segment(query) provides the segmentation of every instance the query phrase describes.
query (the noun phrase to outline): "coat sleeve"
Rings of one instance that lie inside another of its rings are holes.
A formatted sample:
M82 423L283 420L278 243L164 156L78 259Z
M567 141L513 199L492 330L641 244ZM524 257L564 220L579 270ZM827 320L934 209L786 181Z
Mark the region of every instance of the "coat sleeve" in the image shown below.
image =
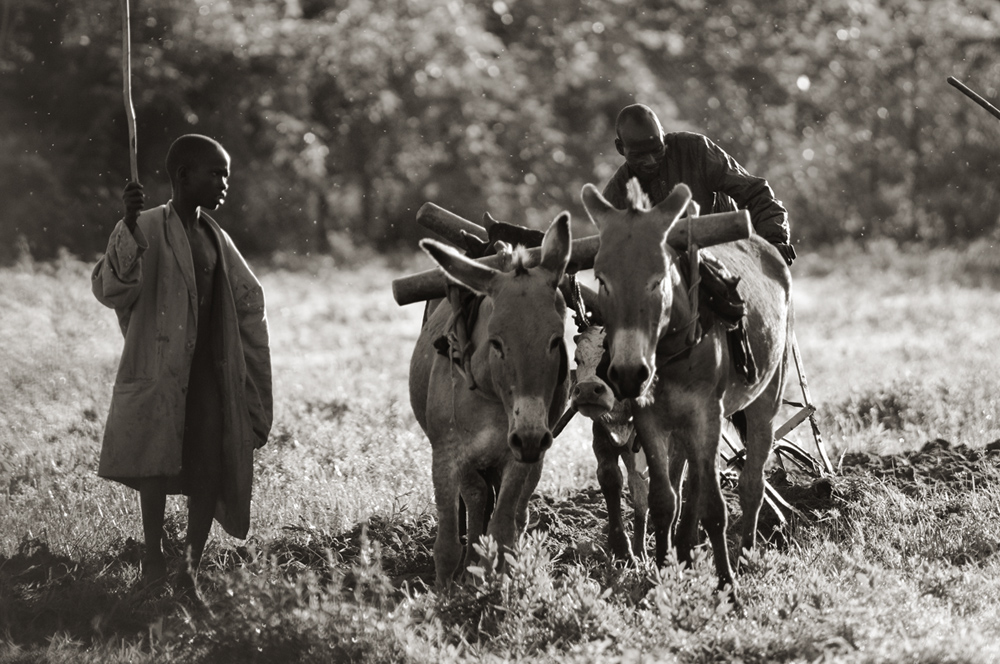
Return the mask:
M247 373L245 387L247 406L258 447L262 447L267 441L273 420L272 379L268 326L263 288L243 258L235 248L227 235L226 240L231 250L231 268L233 272L233 294Z
M782 244L789 242L789 230L787 212L780 201L776 199L773 191L765 179L751 175L735 160L707 137L703 137L705 177L715 191L724 193L733 198L738 207L749 211L756 233L773 244Z
M139 295L142 284L142 256L148 247L148 243L138 223L136 224L134 232L129 231L123 220L120 220L112 231L106 252L96 265L92 273L92 291L99 302L121 313L130 309Z

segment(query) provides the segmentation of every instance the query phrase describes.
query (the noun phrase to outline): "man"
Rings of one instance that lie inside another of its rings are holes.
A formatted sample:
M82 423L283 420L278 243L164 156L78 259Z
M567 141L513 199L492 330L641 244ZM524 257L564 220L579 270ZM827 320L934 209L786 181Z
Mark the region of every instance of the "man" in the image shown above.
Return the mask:
M651 205L655 205L664 199L678 183L684 182L690 189L703 214L748 209L756 233L776 246L788 265L795 259L795 250L789 242L789 229L786 211L765 180L750 174L729 155L704 135L686 132L665 133L658 118L650 108L641 104L633 104L622 109L617 117L615 147L625 160L605 187L603 195L614 206L623 209L627 206L626 185L631 178L637 178L644 192L649 196Z
M248 533L253 451L266 443L272 420L271 373L267 323L262 288L229 236L206 213L225 201L231 158L219 143L203 135L184 135L171 144L165 163L172 187L172 201L144 212L144 195L140 184L128 182L123 193L126 212L111 234L107 250L92 272L92 289L99 302L115 309L125 339L101 451L99 475L139 490L145 542L143 576L154 582L166 576L166 562L161 548L166 495L180 493L188 495L187 565L177 578L181 592L200 602L195 579L214 516L232 536L243 538Z

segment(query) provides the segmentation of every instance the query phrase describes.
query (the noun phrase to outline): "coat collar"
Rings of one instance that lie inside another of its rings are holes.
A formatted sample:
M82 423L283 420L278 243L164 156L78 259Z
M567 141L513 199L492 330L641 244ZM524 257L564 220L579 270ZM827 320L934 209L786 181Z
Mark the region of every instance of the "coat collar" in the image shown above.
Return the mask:
M182 223L171 201L164 206L164 222L166 239L178 264L186 286L191 297L195 297L197 290L195 281L193 261L191 251L190 244Z
M192 298L196 298L197 289L195 279L192 255L189 241L182 222L171 201L164 205L163 211L166 239L179 266L186 286ZM222 274L228 274L228 263L225 259L224 249L225 245L220 227L210 216L203 212L199 212L201 218L211 230L218 254L218 259L223 270Z

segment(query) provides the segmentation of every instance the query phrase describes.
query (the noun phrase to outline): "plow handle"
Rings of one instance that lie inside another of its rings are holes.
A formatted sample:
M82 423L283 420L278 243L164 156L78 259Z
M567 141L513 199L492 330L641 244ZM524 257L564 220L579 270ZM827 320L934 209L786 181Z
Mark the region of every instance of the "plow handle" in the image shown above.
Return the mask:
M949 75L947 82L967 96L986 110L999 120L1000 118L1000 110L954 77Z

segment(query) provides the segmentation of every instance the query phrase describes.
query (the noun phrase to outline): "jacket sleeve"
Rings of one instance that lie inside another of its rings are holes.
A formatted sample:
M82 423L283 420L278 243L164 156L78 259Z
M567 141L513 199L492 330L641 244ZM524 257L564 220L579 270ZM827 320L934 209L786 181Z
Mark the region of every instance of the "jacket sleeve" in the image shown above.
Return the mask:
M748 210L756 233L773 244L782 244L789 242L789 228L786 210L780 201L776 199L773 191L765 179L751 175L734 159L708 138L703 137L705 154L705 177L715 191L724 193L733 198L739 208Z
M625 209L627 206L627 182L628 176L627 165L623 163L608 182L605 187L602 193L603 197L613 206L618 209Z
M106 252L96 265L92 273L92 291L99 302L120 312L131 307L139 295L142 283L142 255L148 248L148 243L138 223L132 233L121 219L117 224L111 234Z
M269 334L263 288L227 235L226 240L231 250L231 268L234 272L232 280L235 305L247 374L245 388L247 404L254 433L257 440L257 447L261 447L267 442L273 418L272 381L271 361L269 347Z

